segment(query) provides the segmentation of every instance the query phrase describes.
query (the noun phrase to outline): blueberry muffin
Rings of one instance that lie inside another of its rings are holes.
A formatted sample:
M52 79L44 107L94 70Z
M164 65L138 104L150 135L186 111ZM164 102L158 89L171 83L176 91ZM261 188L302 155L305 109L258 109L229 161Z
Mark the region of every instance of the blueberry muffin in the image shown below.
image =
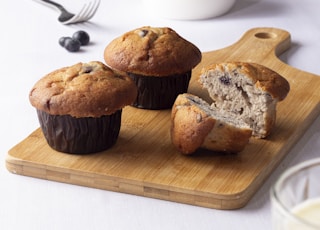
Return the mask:
M288 81L278 73L264 66L255 63L241 62L229 62L225 63L212 64L204 68L199 79L200 83L208 92L212 100L212 106L219 110L222 115L231 114L236 115L236 119L247 123L253 131L253 136L260 138L265 138L271 134L276 122L276 109L278 102L285 99L290 90L290 86Z
M52 148L60 152L79 154L84 154L102 151L107 149L114 145L118 137L121 124L122 107L132 104L135 99L137 94L137 89L134 83L130 77L126 75L116 73L101 62L93 61L88 63L80 63L59 69L48 74L39 80L34 86L30 92L29 97L30 103L36 108L41 128L48 143Z
M192 70L201 60L202 55L200 51L195 45L183 38L172 29L165 27L161 28L145 26L128 32L110 42L106 47L104 53L104 58L107 65L113 69L127 73L135 82L138 88L138 95L133 105L139 108L150 109L166 109L171 108L178 94L187 92Z
M249 141L252 134L252 130L249 125L239 119L233 114L223 114L217 109L213 107L208 103L196 95L185 93L178 96L173 106L171 113L171 139L173 144L181 153L189 155L194 153L199 149L205 149L216 152L231 153L237 153L244 150Z

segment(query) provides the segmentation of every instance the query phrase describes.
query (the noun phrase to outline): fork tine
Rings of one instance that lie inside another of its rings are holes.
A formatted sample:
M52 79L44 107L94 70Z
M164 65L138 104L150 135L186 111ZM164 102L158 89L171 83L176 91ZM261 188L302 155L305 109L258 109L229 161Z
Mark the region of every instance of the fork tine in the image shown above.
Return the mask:
M74 17L67 21L62 24L69 24L86 21L92 18L96 12L99 6L100 2L100 0L95 0L92 2L87 3L89 4L85 4L79 12L79 13L74 16Z
M79 22L85 21L87 20L87 16L90 11L92 6L92 2L89 2L86 8L87 9L84 9L80 14L79 12L79 16L77 20Z
M90 2L87 7L86 9L81 16L81 18L79 18L79 21L84 21L88 20L88 14L89 16L91 9L92 11L92 6L93 6L92 2Z
M80 17L87 8L87 4L84 4L84 5L79 12L80 13L78 13L73 17L69 20L64 22L63 24L70 24L78 22L78 21Z
M84 11L82 15L79 15L82 17L78 19L80 20L78 21L86 21L92 18L97 10L100 3L100 1L93 1L95 2L90 2L85 12Z
M100 0L94 1L94 5L93 3L94 6L91 10L90 14L88 15L86 20L88 20L92 18L95 14L99 6L100 2Z
M85 15L87 11L91 4L91 2L86 4L85 4L81 10L76 16L73 21L73 23L80 22L84 21L83 20L83 15Z

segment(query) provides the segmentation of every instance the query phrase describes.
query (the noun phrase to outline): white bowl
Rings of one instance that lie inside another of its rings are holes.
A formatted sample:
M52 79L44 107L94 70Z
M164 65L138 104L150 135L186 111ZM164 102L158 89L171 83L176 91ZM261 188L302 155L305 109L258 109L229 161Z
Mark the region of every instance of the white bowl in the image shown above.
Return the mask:
M143 0L144 6L148 13L155 14L162 17L171 19L188 20L195 20L206 19L215 17L220 16L224 14L230 10L234 4L236 0Z

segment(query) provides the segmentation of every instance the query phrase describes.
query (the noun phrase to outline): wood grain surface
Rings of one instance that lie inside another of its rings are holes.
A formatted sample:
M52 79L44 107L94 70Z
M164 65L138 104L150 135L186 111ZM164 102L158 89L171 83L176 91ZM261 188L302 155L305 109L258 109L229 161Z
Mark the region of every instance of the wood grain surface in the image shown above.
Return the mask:
M181 154L172 146L170 138L170 110L156 111L138 109L131 107L127 107L123 110L122 123L119 138L115 146L106 151L94 154L82 156L59 153L51 149L47 144L40 129L36 130L9 151L6 160L6 167L10 172L33 177L96 188L200 206L218 209L235 209L243 207L250 199L270 174L286 155L320 113L320 77L294 68L280 61L277 57L285 51L290 48L291 40L288 32L275 28L253 28L245 33L236 43L223 49L204 53L202 62L194 69L188 92L207 98L207 93L201 89L197 82L198 75L202 67L215 62L237 61L254 62L264 65L278 72L288 80L291 86L291 90L286 99L278 104L277 121L275 129L269 138L264 140L251 139L249 144L243 152L236 154L220 154L201 150L191 156L185 156Z

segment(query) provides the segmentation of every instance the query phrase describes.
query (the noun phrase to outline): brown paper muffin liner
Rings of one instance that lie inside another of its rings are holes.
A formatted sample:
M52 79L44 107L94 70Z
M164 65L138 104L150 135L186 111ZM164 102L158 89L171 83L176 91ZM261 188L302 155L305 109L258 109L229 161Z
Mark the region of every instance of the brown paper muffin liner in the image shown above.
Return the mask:
M115 144L119 134L121 122L121 116L122 110L119 110L113 114L104 116L97 118L87 117L89 118L75 118L69 115L51 115L41 110L37 110L38 117L41 128L46 140L50 147L60 152L75 154L86 154L98 152L108 149Z
M168 109L172 107L176 98L179 94L187 92L190 79L191 79L191 71L182 74L162 77L152 76L136 75L138 74L128 73L128 74L134 81L136 83L138 90L138 96L132 106L143 109L154 109L152 110Z

